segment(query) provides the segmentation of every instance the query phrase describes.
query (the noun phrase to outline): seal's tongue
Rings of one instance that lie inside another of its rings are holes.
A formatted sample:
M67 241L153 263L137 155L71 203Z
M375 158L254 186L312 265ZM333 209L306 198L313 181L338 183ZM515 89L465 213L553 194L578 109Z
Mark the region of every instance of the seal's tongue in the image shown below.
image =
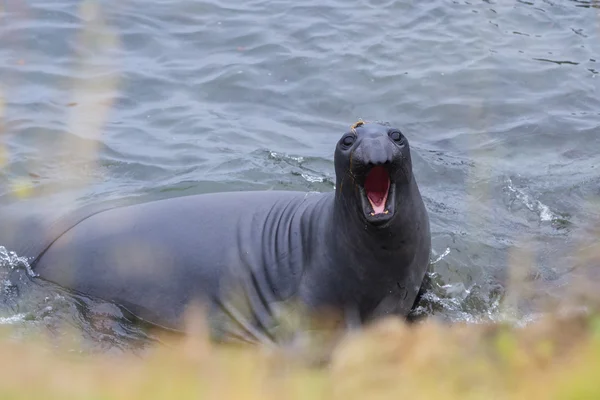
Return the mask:
M384 212L386 202L390 185L389 175L386 169L380 165L372 168L367 176L364 187L366 192L367 197L372 207L375 214L379 214Z

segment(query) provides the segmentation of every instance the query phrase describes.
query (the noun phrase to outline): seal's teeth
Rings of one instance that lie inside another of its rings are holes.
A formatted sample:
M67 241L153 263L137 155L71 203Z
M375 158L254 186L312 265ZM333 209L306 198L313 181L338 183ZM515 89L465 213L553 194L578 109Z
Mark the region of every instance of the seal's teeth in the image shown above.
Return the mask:
M389 214L389 210L385 210L384 213L385 214Z
M371 212L370 215L373 216L376 214L373 212Z

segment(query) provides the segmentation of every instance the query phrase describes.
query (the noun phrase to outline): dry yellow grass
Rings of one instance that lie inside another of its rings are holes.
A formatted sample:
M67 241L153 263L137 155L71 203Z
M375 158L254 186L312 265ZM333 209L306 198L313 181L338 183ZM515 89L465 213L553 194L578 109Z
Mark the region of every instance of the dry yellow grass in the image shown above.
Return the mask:
M335 348L330 366L323 368L311 368L279 352L258 347L234 347L211 344L202 333L183 338L165 338L165 343L140 356L130 355L87 355L64 350L62 346L51 346L39 338L28 341L0 340L0 356L2 360L0 375L0 398L5 399L242 399L378 399L397 398L428 399L600 399L600 319L578 316L566 318L550 317L521 329L498 325L443 325L430 321L410 326L396 319L385 320L359 333L348 336Z

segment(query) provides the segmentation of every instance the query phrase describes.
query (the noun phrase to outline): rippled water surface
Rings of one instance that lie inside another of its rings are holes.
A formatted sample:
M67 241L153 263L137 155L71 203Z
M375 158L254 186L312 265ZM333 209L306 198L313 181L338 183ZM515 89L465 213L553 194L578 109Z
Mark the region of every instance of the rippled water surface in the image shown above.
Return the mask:
M334 174L332 158L335 141L356 119L388 121L402 129L411 142L416 175L430 215L434 247L432 285L417 311L453 321L478 321L505 315L507 281L533 283L535 298L558 298L583 265L576 254L590 234L588 224L600 215L595 205L600 188L600 2L543 0L399 1L389 0L265 1L175 0L171 1L9 0L0 4L0 117L0 206L38 210L79 205L105 199L166 197L221 190L266 189L333 191ZM2 290L0 323L16 325L26 331L40 327L53 330L65 324L78 327L98 346L126 347L139 339L146 340L143 331L124 322L124 316L115 306L76 297L30 277L18 261L0 251ZM528 301L520 318L537 310Z

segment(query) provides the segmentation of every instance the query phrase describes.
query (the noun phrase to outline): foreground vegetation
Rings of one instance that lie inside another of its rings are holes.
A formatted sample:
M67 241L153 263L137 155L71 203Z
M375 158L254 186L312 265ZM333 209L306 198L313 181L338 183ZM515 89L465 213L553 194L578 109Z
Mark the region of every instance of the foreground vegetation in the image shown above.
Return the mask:
M396 319L386 320L364 331L345 338L335 349L328 367L310 367L276 351L262 348L235 348L212 345L201 335L185 338L165 338L165 342L142 356L129 354L93 355L64 350L62 346L39 340L14 340L6 336L0 343L1 370L0 375L0 399L7 399L234 399L362 399L367 398L454 399L600 399L600 318L572 316L567 318L548 317L523 328L495 325L443 325L430 320L409 326Z

